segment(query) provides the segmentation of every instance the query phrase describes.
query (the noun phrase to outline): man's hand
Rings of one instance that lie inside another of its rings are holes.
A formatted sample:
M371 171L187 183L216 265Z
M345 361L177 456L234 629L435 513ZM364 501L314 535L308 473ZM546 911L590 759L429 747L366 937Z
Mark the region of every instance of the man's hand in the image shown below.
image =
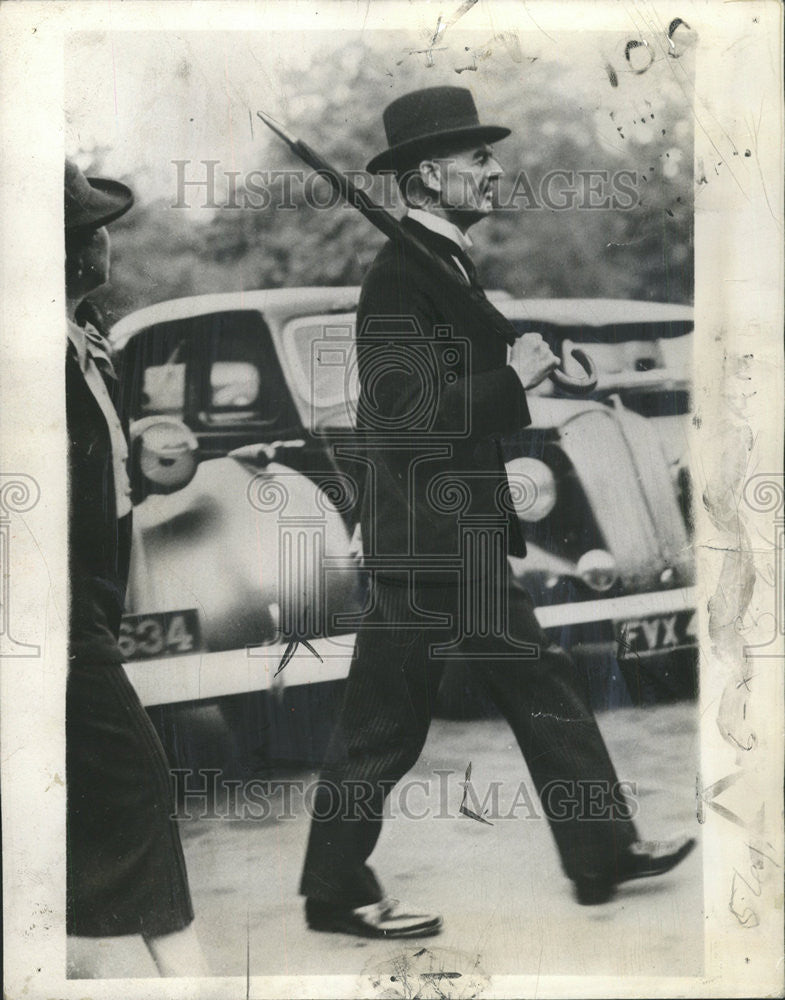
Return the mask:
M530 332L523 335L516 340L511 349L509 364L516 371L525 389L533 388L542 382L560 363L560 359L555 355L551 351L541 334Z

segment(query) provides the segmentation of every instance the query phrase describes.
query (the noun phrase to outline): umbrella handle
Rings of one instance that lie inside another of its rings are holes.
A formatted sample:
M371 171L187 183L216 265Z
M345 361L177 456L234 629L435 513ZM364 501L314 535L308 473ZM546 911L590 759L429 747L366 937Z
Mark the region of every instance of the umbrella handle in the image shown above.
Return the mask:
M596 388L598 380L596 366L590 357L580 348L573 348L570 353L585 371L585 377L575 377L568 375L562 370L558 368L551 372L550 377L553 382L558 388L567 393L580 396L590 394Z

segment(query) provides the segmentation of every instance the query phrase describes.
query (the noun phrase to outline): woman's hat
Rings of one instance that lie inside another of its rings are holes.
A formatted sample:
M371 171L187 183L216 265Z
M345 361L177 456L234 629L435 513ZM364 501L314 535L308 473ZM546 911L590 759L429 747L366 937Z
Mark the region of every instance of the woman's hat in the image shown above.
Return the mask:
M65 160L65 190L64 194L65 226L67 230L82 228L100 228L124 214L132 206L134 199L132 191L125 185L117 181L102 178L86 177L76 164L70 159Z
M393 101L383 112L383 120L389 148L372 159L366 167L369 172L378 173L384 170L399 170L413 164L433 150L434 142L464 141L468 144L485 142L492 143L508 136L511 130L501 126L480 124L473 96L467 88L443 86L428 88L412 92Z

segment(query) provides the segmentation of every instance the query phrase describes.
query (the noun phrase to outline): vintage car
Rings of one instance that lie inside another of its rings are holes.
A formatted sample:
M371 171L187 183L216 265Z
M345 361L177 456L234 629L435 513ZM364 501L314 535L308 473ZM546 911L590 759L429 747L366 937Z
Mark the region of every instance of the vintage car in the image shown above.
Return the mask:
M359 497L354 420L358 389L353 341L358 288L323 287L213 294L167 301L133 312L111 329L133 431L131 463L136 506L132 570L121 640L129 674L174 756L211 765L204 741L247 741L238 753L261 760L319 761L348 667L366 589L356 522ZM548 380L529 394L532 424L502 443L510 477L533 487L512 495L527 536L528 556L511 560L515 582L532 593L541 625L586 666L595 708L693 695L696 679L688 450L692 314L690 306L606 299L518 300L499 292L494 300L520 332L540 331L571 372L573 346L583 347L597 365L598 385L583 399L568 395ZM457 662L445 674L440 707L445 714L470 715L485 708L466 680L471 667Z

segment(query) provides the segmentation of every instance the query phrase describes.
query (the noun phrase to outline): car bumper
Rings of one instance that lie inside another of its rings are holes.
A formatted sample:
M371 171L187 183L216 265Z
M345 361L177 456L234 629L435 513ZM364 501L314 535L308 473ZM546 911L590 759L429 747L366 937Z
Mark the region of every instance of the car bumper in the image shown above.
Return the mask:
M288 687L343 679L347 676L354 648L354 634L308 640L321 658L321 662L303 644L299 647L280 673L276 675L287 648L286 643L210 652L205 651L186 655L127 662L125 669L143 704L148 706L205 700L212 701L222 697L284 686Z
M695 609L696 595L695 588L690 587L649 593L634 594L618 597L577 602L540 607L535 611L542 628L550 629L592 622L629 620L689 611Z
M126 670L144 705L156 705L207 700L283 686L288 687L339 680L347 677L352 658L355 635L346 635L310 640L321 661L302 644L276 677L287 643L135 661L126 664ZM629 677L653 674L697 646L692 639L645 650L621 651L618 636L619 624L660 618L694 611L697 596L694 587L539 607L536 611L537 619L551 638L570 651L577 660L588 667L592 684L592 701L596 707L625 702L613 696L614 679L630 688ZM610 685L610 692L595 696L596 685L603 690Z
M592 708L598 710L634 705L647 705L695 697L697 690L697 634L693 631L697 595L694 587L671 590L542 607L537 610L538 619L550 638L569 651L587 680L588 694Z

